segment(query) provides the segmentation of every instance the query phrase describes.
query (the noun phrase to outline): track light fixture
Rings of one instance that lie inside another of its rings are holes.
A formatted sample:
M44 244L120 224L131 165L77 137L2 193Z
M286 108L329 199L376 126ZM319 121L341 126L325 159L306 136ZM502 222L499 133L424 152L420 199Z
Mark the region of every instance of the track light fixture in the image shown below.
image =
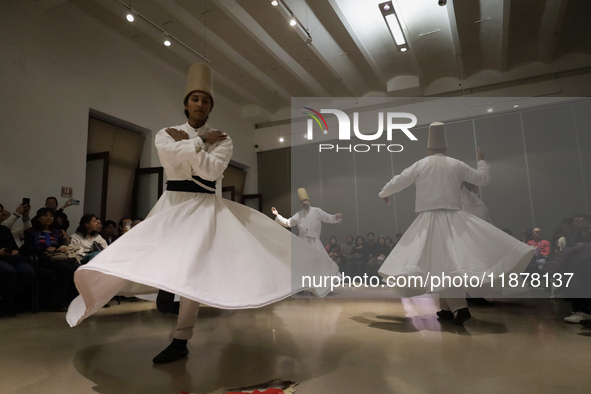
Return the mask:
M399 19L396 14L394 8L392 1L386 1L388 2L380 3L378 6L387 25L389 30L393 37L396 45L399 51L404 52L410 49L404 35Z

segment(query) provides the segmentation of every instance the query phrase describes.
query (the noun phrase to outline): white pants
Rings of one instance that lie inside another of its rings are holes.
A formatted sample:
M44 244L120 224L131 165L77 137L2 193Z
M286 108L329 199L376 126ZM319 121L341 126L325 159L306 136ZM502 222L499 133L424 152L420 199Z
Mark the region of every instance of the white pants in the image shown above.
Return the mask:
M467 308L466 293L464 289L460 289L452 287L444 290L439 293L439 298L440 308L443 310L448 310L455 313L458 309Z
M194 326L196 321L200 305L200 303L183 297L180 297L180 303L179 314L177 320L177 325L174 333L172 338L183 340L188 340L192 338Z

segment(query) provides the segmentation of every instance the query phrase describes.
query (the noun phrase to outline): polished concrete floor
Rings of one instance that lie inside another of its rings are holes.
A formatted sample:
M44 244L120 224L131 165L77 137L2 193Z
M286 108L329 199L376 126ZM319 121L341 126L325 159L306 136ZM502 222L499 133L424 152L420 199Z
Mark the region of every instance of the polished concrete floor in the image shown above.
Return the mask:
M501 300L495 307L472 307L473 318L463 328L436 320L434 299L418 298L398 300L327 299L290 299L256 310L226 311L205 307L201 310L194 337L190 342L190 356L185 360L162 366L152 366L151 359L168 344L176 316L159 314L152 302L127 302L104 309L75 328L68 328L63 313L22 314L15 318L0 318L0 394L104 393L108 394L206 392L220 388L250 385L278 378L301 382L297 394L315 393L430 393L590 393L591 331L562 321L569 311L569 303L558 300Z

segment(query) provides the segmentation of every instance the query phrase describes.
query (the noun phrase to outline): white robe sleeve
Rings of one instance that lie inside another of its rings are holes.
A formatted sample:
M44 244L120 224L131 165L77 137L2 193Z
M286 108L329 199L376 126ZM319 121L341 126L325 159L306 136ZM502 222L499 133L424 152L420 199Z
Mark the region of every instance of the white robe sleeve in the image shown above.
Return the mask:
M179 165L188 160L196 158L201 151L204 144L203 140L199 137L176 142L164 129L157 133L155 140L155 144L161 161L163 165L166 164L169 166L174 167Z
M284 218L284 217L279 214L276 217L275 221L285 227L290 228L299 224L299 213L297 213L294 215L289 219Z
M319 208L316 208L319 210L317 211L322 222L333 224L340 223L341 221L336 218L336 215L331 215Z
M384 186L382 190L378 195L380 198L384 198L399 192L407 187L411 185L415 182L417 178L417 174L415 168L418 162L406 169L400 174L396 176L389 182Z
M12 228L18 219L18 218L15 214L11 214L9 218L7 218L3 223L2 221L1 225L6 227L10 229L12 229Z
M483 160L479 160L478 163L478 167L479 168L475 169L463 163L465 167L465 171L464 180L475 185L480 186L485 186L491 182L490 165Z
M196 153L187 161L196 175L206 180L213 181L219 179L229 164L233 151L233 144L231 139L229 136L228 138L219 142L209 153L207 150L203 149ZM200 138L195 138L200 140Z

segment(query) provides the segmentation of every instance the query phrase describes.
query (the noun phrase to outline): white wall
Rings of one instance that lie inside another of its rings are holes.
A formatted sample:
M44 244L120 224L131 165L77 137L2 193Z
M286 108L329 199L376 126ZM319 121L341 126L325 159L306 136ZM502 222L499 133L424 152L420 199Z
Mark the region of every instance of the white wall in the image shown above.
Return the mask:
M153 144L154 132L164 127L185 123L182 100L187 75L157 59L135 45L129 40L89 17L75 7L66 3L46 11L34 6L30 1L1 1L0 6L0 144L2 150L0 157L0 202L8 209L13 210L25 196L30 198L34 209L42 207L46 196L56 195L61 203L63 199L59 197L62 185L74 187L74 198L82 199L84 191L87 135L89 109L93 109L152 131L149 142L151 149L145 148L142 166L160 166ZM256 156L253 148L254 126L241 118L240 106L217 94L214 112L210 117L210 124L229 133L234 141L234 160L250 167L245 193L256 193ZM84 211L82 206L68 208L67 212L74 226Z

